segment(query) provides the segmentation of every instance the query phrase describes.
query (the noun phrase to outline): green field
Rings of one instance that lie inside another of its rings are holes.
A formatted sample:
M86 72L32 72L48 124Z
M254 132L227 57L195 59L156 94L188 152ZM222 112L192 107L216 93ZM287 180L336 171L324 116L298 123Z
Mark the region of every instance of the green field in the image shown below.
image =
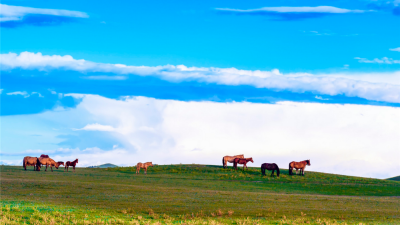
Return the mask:
M123 167L103 169L93 168L77 168L75 172L64 172L63 168L53 171L46 171L35 172L31 166L26 172L22 167L10 166L1 166L1 216L3 224L21 223L34 224L46 223L51 220L56 224L89 224L100 223L150 224L154 223L217 224L298 224L302 223L321 224L400 224L400 182L396 181L345 176L305 171L305 176L289 176L287 170L281 170L281 177L262 177L259 168L251 168L247 171L233 171L231 167L227 169L217 166L193 165L166 165L149 168L148 175L135 175L135 167Z

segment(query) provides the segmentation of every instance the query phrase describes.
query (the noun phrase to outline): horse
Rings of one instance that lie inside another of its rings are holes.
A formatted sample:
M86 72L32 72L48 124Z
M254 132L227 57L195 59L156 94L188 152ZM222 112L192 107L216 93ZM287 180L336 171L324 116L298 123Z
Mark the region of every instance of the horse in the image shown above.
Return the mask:
M147 174L147 169L149 166L153 167L153 166L152 162L141 163L139 162L136 167L136 174L139 174L140 173L140 169L144 169L144 174L148 175Z
M34 167L34 171L40 171L40 165L39 167L37 166L38 162L38 158L37 157L33 157L27 156L25 158L24 156L23 162L23 166L25 170L27 170L26 167L28 166L32 166Z
M230 162L228 163L233 163L233 160L236 158L244 158L244 157L243 153L242 155L228 156L224 156L222 160L223 168L227 168L227 163Z
M233 160L234 166L234 167L237 171L237 164L243 164L243 171L246 166L246 170L247 168L247 162L251 161L253 164L254 162L252 158L236 158Z
M40 157L45 158L49 158L49 156L47 155L42 154Z
M75 167L78 162L78 159L75 160L71 162L69 161L68 160L65 164L64 172L66 168L67 169L67 173L68 171L69 166L70 166L74 167L73 168L74 173L75 171Z
M266 174L265 172L266 168L268 170L272 170L271 177L273 177L273 175L276 169L277 173L278 178L279 177L280 171L278 165L274 163L265 163L261 165L261 171L263 176L267 175Z
M293 161L289 163L289 175L293 175L293 171L291 170L296 169L296 175L299 168L300 170L300 175L303 175L304 177L304 170L306 166L306 165L311 166L310 161L311 160L303 160L305 161L297 162Z
M54 159L41 157L39 158L38 159L37 167L38 165L39 169L41 165L46 165L46 167L45 171L47 171L48 166L50 166L52 172L53 172L52 167L54 166L57 170L59 166L58 163L53 160Z
M65 166L64 162L60 161L57 162L59 167L61 165Z

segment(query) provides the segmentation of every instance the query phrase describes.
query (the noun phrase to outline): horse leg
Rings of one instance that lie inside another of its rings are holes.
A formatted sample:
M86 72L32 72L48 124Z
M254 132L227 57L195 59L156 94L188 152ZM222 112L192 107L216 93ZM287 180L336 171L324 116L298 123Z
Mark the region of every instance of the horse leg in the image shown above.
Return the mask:
M274 171L275 170L272 170L271 177L273 177Z
M145 175L147 175L147 167L145 167L144 172L145 170Z
M73 172L75 172L75 166L73 166Z
M53 172L52 167L51 165L50 167L52 172Z

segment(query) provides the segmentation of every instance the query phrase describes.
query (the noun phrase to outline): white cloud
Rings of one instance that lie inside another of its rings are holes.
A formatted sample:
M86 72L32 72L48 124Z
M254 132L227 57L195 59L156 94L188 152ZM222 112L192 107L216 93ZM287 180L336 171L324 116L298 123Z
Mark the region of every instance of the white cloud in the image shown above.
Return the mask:
M76 129L74 130L79 130L96 131L114 131L115 129L114 127L107 125L103 125L96 123L94 124L89 124L84 127L80 129Z
M10 92L6 94L9 95L21 95L25 97L23 98L26 98L30 96L30 94L29 94L25 91L20 92L22 91L17 91L15 92Z
M395 48L389 50L391 51L395 51L400 52L400 47Z
M391 58L385 57L384 57L381 59L376 58L372 60L367 59L365 58L355 57L355 59L358 59L358 62L363 63L370 63L387 64L400 64L400 60L395 60Z
M11 21L17 21L22 19L25 15L32 14L37 14L48 15L59 16L74 17L87 18L88 16L87 14L83 12L66 10L50 9L35 8L18 6L14 6L2 4L0 4L0 22Z
M399 175L400 139L399 127L400 121L400 108L376 106L282 102L275 104L192 102L187 102L168 100L158 100L144 97L126 98L122 100L115 100L93 95L85 95L77 108L57 112L51 111L43 113L23 116L35 122L45 120L57 127L67 127L71 122L64 119L80 115L79 121L88 125L88 121L96 120L91 125L98 128L108 124L107 129L114 128L110 135L117 133L122 140L130 143L133 149L125 149L115 146L110 152L96 148L64 150L62 154L56 152L51 156L58 160L69 160L79 158L80 166L86 166L110 163L121 165L133 165L140 161L152 161L157 164L188 163L213 164L220 165L221 156L241 153L254 158L255 163L250 166L258 166L265 162L274 162L286 169L289 161L311 159L313 165L307 170L368 177L384 178Z
M216 10L224 11L241 12L267 12L288 13L335 13L333 14L340 13L359 13L366 12L363 10L352 10L334 7L332 6L319 6L315 7L264 7L256 9L245 9L247 10L242 9L220 8L216 8Z
M282 74L276 69L271 71L249 70L241 70L234 68L219 68L187 67L183 65L170 65L150 67L148 66L130 66L119 64L110 64L90 62L82 59L76 60L72 56L46 55L39 53L22 52L19 55L14 53L1 54L1 67L3 70L16 68L45 70L58 69L64 69L84 72L104 72L128 75L132 74L142 76L156 76L162 79L174 82L192 80L200 82L220 84L223 85L249 85L259 88L266 88L280 90L288 90L296 93L311 92L316 94L331 95L344 95L350 97L358 97L370 100L382 101L400 103L400 86L395 83L377 83L371 82L372 80L384 82L384 78L356 80L364 74L324 74L316 75L305 73ZM396 80L391 77L398 76L399 72L390 73L386 74L389 81Z

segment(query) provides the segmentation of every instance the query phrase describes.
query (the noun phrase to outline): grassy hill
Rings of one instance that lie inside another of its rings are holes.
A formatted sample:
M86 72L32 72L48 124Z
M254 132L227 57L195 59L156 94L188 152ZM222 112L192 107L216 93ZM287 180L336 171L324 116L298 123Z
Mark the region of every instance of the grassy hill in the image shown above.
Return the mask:
M102 164L102 165L87 167L90 168L112 168L117 167L119 166L109 163L105 163L107 164Z
M308 222L314 224L331 223L338 221L349 223L400 223L400 182L395 181L354 177L306 171L306 176L289 176L287 170L281 170L280 178L268 176L262 177L259 168L251 168L247 171L235 171L231 168L225 169L219 166L193 165L170 165L149 167L147 175L135 175L135 167L121 167L101 169L77 168L75 172L64 172L62 168L53 172L45 171L36 172L31 169L25 172L22 167L12 166L0 166L2 211L18 216L14 218L25 218L23 212L32 213L31 208L40 209L57 219L55 213L72 218L85 220L113 218L124 221L138 221L142 224L152 223L156 220L165 223L189 221L200 224L205 221L211 224L225 223L248 224L258 223L275 224L283 222L287 224ZM26 218L32 220L32 215ZM16 207L17 211L12 211Z
M386 180L389 180L400 181L400 176L396 176L396 177L389 178Z

